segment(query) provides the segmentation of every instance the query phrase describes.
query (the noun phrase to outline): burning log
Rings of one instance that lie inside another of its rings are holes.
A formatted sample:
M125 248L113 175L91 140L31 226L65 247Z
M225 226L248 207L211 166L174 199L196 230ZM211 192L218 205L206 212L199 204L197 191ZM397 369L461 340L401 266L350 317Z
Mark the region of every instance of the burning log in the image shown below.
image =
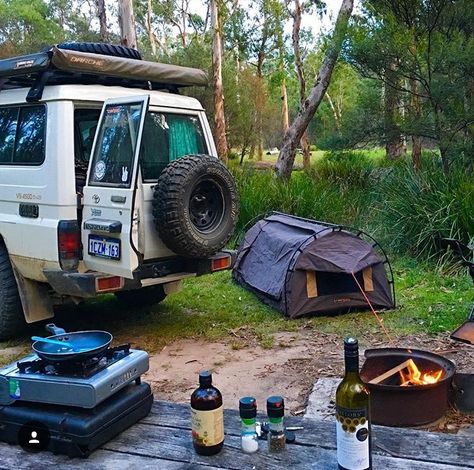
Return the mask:
M396 366L384 373L369 381L370 384L378 384L384 381L395 374L400 372L404 369L407 368L411 359L409 359Z
M391 369L369 381L370 384L379 384L397 373L400 375L400 386L419 385L424 385L436 383L441 379L443 372L442 368L435 372L428 372L422 373L411 358ZM404 369L408 369L407 373L402 372Z

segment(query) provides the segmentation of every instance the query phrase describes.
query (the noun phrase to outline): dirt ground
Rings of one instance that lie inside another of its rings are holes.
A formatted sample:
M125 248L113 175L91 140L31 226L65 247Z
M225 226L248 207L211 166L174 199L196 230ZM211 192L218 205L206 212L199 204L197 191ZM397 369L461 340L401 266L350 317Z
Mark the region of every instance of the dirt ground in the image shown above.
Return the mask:
M251 340L251 333L242 328L233 333L249 345L234 350L230 344L218 342L214 343L188 340L176 342L165 347L157 354L150 356L150 370L146 376L146 380L151 383L155 393L155 398L180 402L188 402L191 393L196 388L199 371L207 369L212 370L215 385L221 390L224 398L224 407L237 408L239 397L247 395L255 396L260 409L264 409L266 397L276 394L284 396L288 410L293 414L300 414L304 411L308 397L316 380L321 377L341 377L343 370L343 363L341 338L334 335L321 333L311 329L302 329L296 333L278 333L274 338L274 346L270 349L263 349ZM458 371L474 373L474 346L452 341L447 334L436 336L418 335L396 340L395 346L416 348L427 350L440 354L455 362ZM439 430L455 431L460 428L474 423L474 416L463 416L451 411L446 419L436 425ZM388 347L383 337L361 338L361 349L373 347Z

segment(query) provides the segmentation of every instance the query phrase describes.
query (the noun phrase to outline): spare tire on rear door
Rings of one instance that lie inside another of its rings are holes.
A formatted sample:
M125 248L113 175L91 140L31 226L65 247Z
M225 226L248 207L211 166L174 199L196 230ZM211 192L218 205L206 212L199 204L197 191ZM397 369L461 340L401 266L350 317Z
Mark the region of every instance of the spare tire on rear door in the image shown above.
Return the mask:
M232 175L226 167L217 158L207 155L187 155L172 162L162 171L154 190L153 213L156 228L163 242L174 252L187 257L202 258L211 256L224 247L232 235L238 218L239 206L239 199L235 183Z

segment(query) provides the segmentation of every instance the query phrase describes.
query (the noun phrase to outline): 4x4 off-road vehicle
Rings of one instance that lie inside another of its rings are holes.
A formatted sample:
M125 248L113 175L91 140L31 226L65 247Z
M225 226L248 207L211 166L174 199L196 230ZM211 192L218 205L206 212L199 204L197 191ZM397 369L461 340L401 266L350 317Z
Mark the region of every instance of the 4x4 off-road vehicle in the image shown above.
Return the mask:
M221 251L231 237L238 215L238 197L232 176L216 157L216 150L203 108L197 100L177 94L180 87L206 85L206 75L200 70L143 61L136 51L119 46L85 43L65 43L39 53L0 60L0 339L15 335L24 325L52 317L54 305L69 300L77 301L112 291L122 300L134 304L157 302L178 288L181 279L231 267L231 252Z

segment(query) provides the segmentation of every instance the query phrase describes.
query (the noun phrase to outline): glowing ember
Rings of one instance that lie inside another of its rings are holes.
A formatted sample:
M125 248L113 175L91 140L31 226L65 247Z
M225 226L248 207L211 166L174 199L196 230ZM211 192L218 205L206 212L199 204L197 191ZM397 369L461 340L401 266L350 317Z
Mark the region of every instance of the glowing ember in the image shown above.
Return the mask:
M442 369L432 372L427 372L423 373L419 370L414 361L410 359L407 365L408 372L406 374L402 371L398 372L400 373L401 386L418 385L423 385L432 384L438 382L441 378L443 373Z

